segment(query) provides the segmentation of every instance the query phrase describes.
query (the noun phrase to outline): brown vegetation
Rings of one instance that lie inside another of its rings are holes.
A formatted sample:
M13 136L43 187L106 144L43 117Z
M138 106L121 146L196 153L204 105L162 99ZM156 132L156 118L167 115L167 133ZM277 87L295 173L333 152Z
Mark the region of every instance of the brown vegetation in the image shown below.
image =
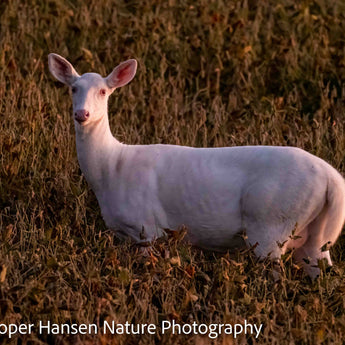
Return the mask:
M334 268L322 270L321 278L312 283L287 255L284 259L282 278L275 283L269 261L259 262L249 251L231 255L217 255L200 251L173 239L156 243L156 253L146 258L138 254L137 248L118 242L105 227L95 198L81 175L76 158L71 103L67 89L50 76L47 66L47 53L55 52L69 59L81 73L95 71L105 75L126 58L136 58L139 62L138 73L133 82L112 96L109 108L111 128L120 141L133 144L164 143L197 146L225 146L253 144L298 146L324 159L344 173L345 135L344 89L345 69L345 7L343 1L299 1L286 0L240 1L211 0L189 1L124 1L15 0L0 2L0 229L0 319L2 323L37 323L40 319L59 323L101 323L105 320L138 323L158 323L164 319L175 319L181 322L217 323L250 321L265 324L260 338L217 338L215 344L342 344L345 330L344 236L332 249ZM40 335L36 334L12 338L12 344L154 344L210 344L208 337L146 335L141 337ZM10 343L10 339L0 338L2 344Z

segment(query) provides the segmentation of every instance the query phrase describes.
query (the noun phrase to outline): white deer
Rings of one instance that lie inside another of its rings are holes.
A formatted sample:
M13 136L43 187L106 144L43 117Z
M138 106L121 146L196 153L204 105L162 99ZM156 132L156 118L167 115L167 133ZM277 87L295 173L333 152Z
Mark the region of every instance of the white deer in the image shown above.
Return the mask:
M55 78L71 87L73 96L73 115L76 134L77 154L81 170L97 197L106 225L122 237L129 237L138 243L145 244L165 234L165 229L176 230L183 224L187 229L187 238L193 245L216 251L224 251L239 245L238 235L245 231L247 244L256 245L255 252L260 257L270 256L278 260L285 251L294 247L295 258L304 264L307 272L312 276L318 275L317 260L325 258L332 265L329 250L324 245L334 243L341 232L345 216L345 185L342 176L325 161L298 148L291 147L253 146L217 148L198 148L170 145L126 145L113 138L109 125L107 109L108 98L116 88L126 85L132 80L136 72L137 62L132 59L121 63L105 78L95 73L87 73L80 76L66 59L56 54L49 54L49 69Z

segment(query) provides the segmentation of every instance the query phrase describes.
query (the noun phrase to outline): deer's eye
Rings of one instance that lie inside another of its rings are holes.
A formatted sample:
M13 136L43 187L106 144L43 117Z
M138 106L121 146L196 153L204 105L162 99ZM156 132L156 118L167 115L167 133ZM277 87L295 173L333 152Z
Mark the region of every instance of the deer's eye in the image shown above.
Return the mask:
M105 96L106 94L106 90L104 89L100 89L99 93L100 93L101 96Z
M72 93L76 93L77 89L76 87L72 87L71 91L72 89Z

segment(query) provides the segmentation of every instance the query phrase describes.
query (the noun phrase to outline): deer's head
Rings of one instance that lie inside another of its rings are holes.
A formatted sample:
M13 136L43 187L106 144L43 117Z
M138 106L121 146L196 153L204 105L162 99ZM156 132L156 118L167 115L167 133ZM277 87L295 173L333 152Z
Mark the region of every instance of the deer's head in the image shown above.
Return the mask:
M49 68L54 77L71 88L73 101L73 115L77 126L85 126L100 120L103 116L107 116L107 104L108 98L113 91L117 88L125 85L131 81L135 75L137 66L136 60L132 59L123 62L114 69L108 76L104 78L100 75L96 73L86 73L80 76L69 61L57 54L51 53L48 57Z

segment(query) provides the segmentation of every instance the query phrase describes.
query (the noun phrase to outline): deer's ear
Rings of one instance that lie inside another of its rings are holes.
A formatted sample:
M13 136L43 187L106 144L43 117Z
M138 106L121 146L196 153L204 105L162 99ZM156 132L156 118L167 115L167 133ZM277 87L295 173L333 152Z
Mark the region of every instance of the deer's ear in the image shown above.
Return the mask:
M107 84L109 88L116 88L121 87L125 85L131 81L134 77L136 73L137 66L137 62L135 59L131 59L124 62L123 62L114 69L105 79Z
M79 77L78 73L75 70L71 63L70 63L64 58L57 54L52 53L48 55L48 61L49 69L52 74L56 79L65 84L70 85Z

